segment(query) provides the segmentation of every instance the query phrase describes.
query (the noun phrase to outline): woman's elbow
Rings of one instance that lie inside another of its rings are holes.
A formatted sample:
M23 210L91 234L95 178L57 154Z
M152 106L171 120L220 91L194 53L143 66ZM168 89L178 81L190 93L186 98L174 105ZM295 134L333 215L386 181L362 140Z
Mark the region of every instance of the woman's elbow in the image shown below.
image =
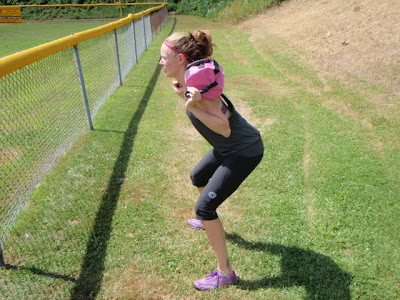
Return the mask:
M225 138L229 138L231 134L231 130L229 129L227 130L222 134Z
M227 123L227 124L223 130L222 134L225 138L229 138L231 134L231 129L229 125L229 123Z

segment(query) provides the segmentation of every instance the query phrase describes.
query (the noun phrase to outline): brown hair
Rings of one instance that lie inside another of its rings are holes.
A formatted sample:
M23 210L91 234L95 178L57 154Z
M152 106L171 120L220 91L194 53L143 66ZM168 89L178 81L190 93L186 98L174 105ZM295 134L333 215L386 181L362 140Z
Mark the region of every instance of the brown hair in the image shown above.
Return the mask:
M189 57L190 62L210 57L213 52L213 48L212 39L209 31L196 30L188 33L175 33L166 39L172 46Z

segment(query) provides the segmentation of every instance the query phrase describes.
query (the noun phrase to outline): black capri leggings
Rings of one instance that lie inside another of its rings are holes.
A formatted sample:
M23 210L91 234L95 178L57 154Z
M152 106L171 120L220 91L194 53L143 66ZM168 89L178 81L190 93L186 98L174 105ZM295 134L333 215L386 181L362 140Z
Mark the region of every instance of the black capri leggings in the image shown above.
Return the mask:
M238 155L232 155L224 158L213 149L211 149L190 173L193 185L197 187L204 187L204 188L197 201L195 208L196 218L199 220L213 220L218 218L216 210L222 202L230 196L240 185L251 172L252 172L262 159L263 155L252 157L246 157Z

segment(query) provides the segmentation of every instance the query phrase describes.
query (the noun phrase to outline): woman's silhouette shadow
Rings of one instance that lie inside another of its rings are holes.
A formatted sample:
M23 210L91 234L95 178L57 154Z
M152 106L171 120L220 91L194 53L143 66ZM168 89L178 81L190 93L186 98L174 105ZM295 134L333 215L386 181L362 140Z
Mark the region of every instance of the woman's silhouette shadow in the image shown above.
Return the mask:
M241 247L250 250L262 251L281 256L281 276L277 277L267 277L254 280L249 280L239 279L238 284L239 287L246 290L255 290L261 288L282 288L294 286L304 286L307 293L307 299L332 299L349 300L351 296L349 287L351 282L352 276L348 273L340 269L336 263L329 257L315 252L311 250L306 250L296 247L290 247L273 243L253 242L249 242L245 240L237 234L227 234L227 239Z

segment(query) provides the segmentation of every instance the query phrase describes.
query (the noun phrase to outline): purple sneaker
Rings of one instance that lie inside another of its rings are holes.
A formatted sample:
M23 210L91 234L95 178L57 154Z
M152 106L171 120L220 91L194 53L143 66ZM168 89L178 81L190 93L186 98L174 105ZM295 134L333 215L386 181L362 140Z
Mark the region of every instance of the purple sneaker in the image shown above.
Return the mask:
M200 229L204 230L205 229L201 220L193 219L191 219L187 222L190 227L194 229Z
M203 279L197 280L193 283L194 287L198 290L208 290L216 288L223 286L234 285L237 281L237 277L234 271L232 271L232 276L230 277L223 274L218 270L215 270Z

